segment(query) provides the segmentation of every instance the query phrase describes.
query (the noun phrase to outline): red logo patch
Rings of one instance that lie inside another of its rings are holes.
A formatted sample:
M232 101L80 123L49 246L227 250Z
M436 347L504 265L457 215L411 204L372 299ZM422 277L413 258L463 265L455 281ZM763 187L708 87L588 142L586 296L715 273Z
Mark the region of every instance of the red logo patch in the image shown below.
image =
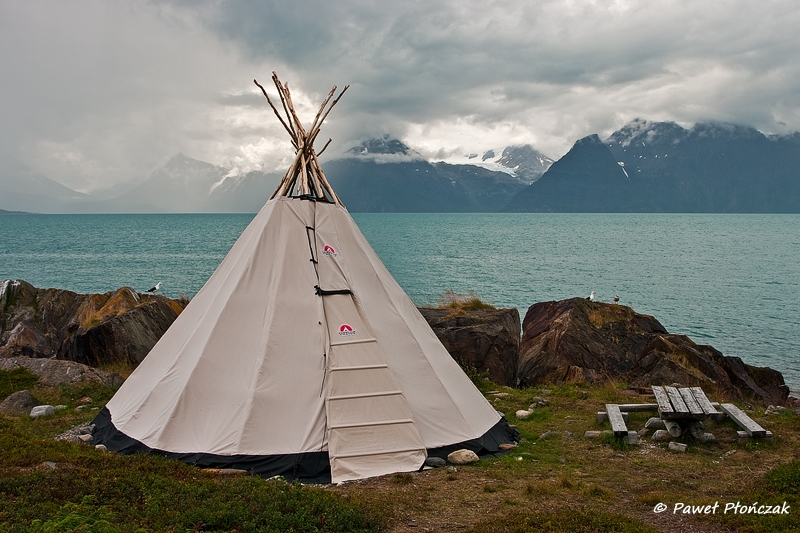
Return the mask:
M355 335L356 333L353 327L346 323L339 326L339 335L344 336L348 336Z
M332 246L328 245L325 245L323 249L323 250L322 254L328 256L335 257L337 254L335 250Z

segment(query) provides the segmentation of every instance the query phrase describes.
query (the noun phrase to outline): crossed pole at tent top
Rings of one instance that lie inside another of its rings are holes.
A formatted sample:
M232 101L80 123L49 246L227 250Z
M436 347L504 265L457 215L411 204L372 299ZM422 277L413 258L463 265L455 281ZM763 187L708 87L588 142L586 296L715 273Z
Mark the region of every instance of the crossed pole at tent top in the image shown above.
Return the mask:
M318 157L330 145L330 138L319 153L315 152L313 146L322 124L332 109L350 86L346 85L336 98L332 100L337 88L335 84L322 103L316 116L309 129L305 130L295 110L287 82L282 84L274 70L272 79L280 98L284 117L270 98L263 86L254 79L254 83L260 88L268 103L283 126L289 134L297 154L270 199L281 196L308 196L333 202L342 205L340 200L330 185L322 170Z

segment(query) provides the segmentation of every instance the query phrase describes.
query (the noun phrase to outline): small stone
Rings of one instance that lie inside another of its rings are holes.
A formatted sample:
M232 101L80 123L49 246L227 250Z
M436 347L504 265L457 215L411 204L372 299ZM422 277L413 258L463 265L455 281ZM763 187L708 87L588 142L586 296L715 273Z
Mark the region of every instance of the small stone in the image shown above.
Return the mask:
M597 430L587 430L589 431L585 431L584 436L585 438L592 439L596 439L600 437L602 433L601 431Z
M518 456L514 458L518 461L523 461L523 458L520 456Z
M716 441L716 437L711 433L706 432L697 438L698 442L707 443L715 443Z
M45 461L44 464L47 467L51 469L55 469L56 467L56 463L51 461Z
M503 443L498 445L498 449L502 451L505 451L510 450L516 448L517 444L507 443Z
M493 394L496 398L503 399L507 399L511 397L511 394L503 392L496 392L498 393L493 393Z
M523 410L517 410L515 414L516 418L522 420L529 418L533 411Z
M479 458L476 453L470 450L464 449L454 451L447 456L447 461L453 464L460 465L473 463L479 461Z
M88 404L93 402L92 398L87 396L81 397L78 401L79 404Z
M498 410L496 410L497 414L502 417L505 418L505 413L502 412Z
M497 390L490 390L489 392L488 390L486 394L497 394L501 392Z
M452 474L457 472L457 468L454 466L450 466L446 467L446 469L447 472Z
M685 444L674 442L670 442L668 446L668 449L675 452L679 452L681 453L686 452L688 446Z
M15 414L21 414L28 413L33 407L37 405L37 401L28 390L24 390L15 392L5 398L1 404L0 402L0 412L3 412Z
M54 408L55 411L59 411L67 409L67 406L65 405L58 405L54 406Z
M425 465L430 467L437 468L446 466L446 460L439 457L428 457L425 461Z
M104 451L102 452L108 451L106 446L102 444L97 444L96 446L95 444L95 449L99 451Z
M33 407L30 413L30 418L37 418L43 416L49 416L54 414L56 409L51 405L41 405Z
M628 444L631 445L638 445L640 442L638 433L635 431L628 431L628 434L626 438Z
M671 440L671 435L665 430L656 430L652 435L651 439L656 442L665 442Z
M78 438L81 441L85 443L87 443L91 441L92 439L92 435L90 434L86 434L82 435L79 435Z
M543 433L538 436L538 440L542 440L550 437L554 435L555 434L553 431L549 430Z
M85 409L88 406L84 405L81 405L76 407L76 411L80 411Z
M637 432L640 438L643 437L647 436L649 434L650 430L646 428L643 428Z
M736 453L737 450L733 449L728 451L724 454L724 457L728 457Z

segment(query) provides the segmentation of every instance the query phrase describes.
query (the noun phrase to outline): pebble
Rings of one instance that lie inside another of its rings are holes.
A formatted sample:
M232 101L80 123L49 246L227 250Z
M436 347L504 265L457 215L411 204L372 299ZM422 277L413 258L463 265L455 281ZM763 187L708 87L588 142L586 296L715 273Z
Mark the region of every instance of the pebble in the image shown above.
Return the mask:
M56 409L51 405L41 405L33 407L30 413L30 418L37 418L43 416L49 416L54 414Z
M430 467L437 468L446 466L446 460L439 457L428 457L425 461L425 465Z
M102 444L97 444L95 447L96 450L106 452L104 451L108 451L106 446Z
M548 438L554 435L555 434L553 431L549 430L543 433L538 436L538 439L541 440Z
M533 412L534 411L522 410L517 410L515 414L516 418L522 420L529 418Z
M449 473L455 473L457 472L457 468L454 466L448 466L445 470Z
M669 450L677 452L682 452L680 453L686 452L688 446L685 444L674 442L670 442L668 446Z
M479 461L479 458L476 453L470 450L464 449L454 451L447 456L447 461L453 464L460 465L472 463Z
M671 435L665 430L660 429L655 431L651 437L653 441L658 442L663 442L671 440Z

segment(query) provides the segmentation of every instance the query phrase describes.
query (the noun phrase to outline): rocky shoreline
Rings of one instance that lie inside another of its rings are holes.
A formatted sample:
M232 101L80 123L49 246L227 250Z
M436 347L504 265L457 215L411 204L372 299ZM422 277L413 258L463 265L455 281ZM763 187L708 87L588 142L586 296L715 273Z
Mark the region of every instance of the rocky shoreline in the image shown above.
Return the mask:
M420 311L451 355L465 368L486 374L495 383L512 387L525 387L546 383L577 383L598 384L620 380L634 389L676 383L686 386L700 386L719 399L748 401L761 405L786 405L794 402L779 370L745 364L740 358L726 356L710 346L698 345L686 336L671 334L652 316L638 314L627 306L574 298L560 301L535 303L527 311L521 328L517 309L460 311L420 307ZM119 378L93 368L121 362L134 366L142 360L184 308L186 302L157 295L140 294L127 286L104 294L82 294L56 289L41 289L21 280L0 281L0 369L7 370L23 365L45 382L88 378L114 385Z

